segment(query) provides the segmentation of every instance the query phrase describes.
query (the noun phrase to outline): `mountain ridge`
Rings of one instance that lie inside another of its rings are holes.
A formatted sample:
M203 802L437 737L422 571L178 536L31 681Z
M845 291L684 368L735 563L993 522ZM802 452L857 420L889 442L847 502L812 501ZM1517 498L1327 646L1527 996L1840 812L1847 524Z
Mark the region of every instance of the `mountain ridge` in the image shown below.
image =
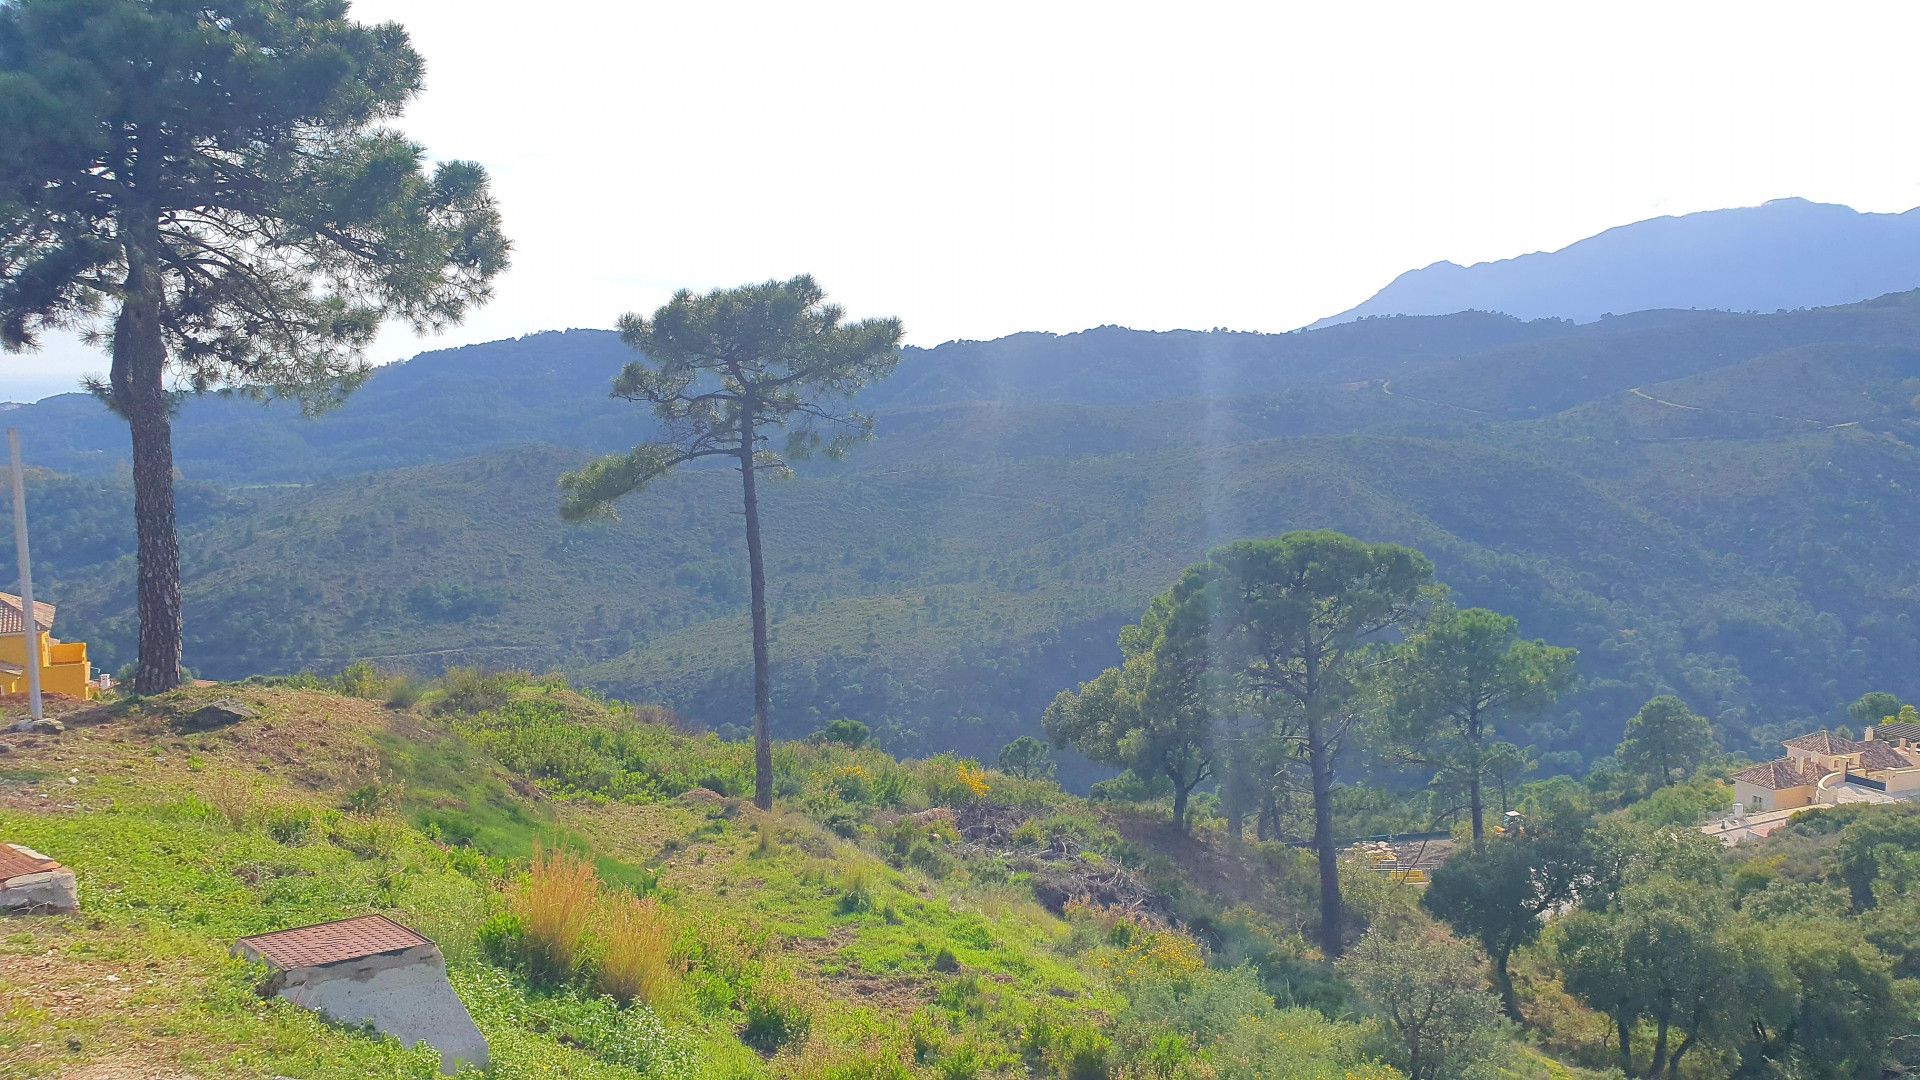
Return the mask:
M1464 265L1446 259L1402 273L1361 304L1308 325L1319 330L1364 318L1398 315L1431 315L1470 310L1499 312L1523 319L1559 317L1586 324L1608 313L1670 308L1743 312L1787 310L1843 304L1920 286L1920 207L1900 213L1874 213L1787 197L1759 205L1661 216L1610 228L1557 249Z

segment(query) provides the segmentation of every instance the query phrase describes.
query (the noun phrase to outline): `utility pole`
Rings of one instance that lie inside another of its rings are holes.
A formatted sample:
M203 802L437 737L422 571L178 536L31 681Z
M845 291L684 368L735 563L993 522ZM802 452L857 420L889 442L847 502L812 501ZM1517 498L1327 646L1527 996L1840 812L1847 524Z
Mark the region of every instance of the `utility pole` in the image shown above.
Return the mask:
M30 715L34 721L44 717L42 694L38 627L32 589L24 487L18 428L9 428L8 435L13 503L13 516L20 584L21 617L23 625L25 668L29 691Z

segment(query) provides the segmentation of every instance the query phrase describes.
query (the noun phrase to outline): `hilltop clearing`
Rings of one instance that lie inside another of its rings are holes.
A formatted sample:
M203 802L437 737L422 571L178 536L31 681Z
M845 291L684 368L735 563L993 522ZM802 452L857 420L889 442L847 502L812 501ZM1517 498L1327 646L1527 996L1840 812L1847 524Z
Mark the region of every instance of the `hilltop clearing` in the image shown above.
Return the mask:
M1095 812L1046 784L1018 781L948 757L903 764L876 752L805 743L780 745L780 814L760 815L734 796L750 783L746 747L672 733L641 712L584 698L553 682L471 677L406 710L317 690L249 686L190 690L133 705L66 709L64 737L0 736L0 836L55 854L81 875L83 914L12 922L0 947L0 1076L332 1077L431 1076L431 1056L327 1026L293 1007L252 997L253 972L227 952L238 936L378 910L433 937L447 954L452 981L492 1043L496 1077L1127 1075L1151 1054L1186 1053L1252 1075L1320 1076L1387 1075L1359 1047L1360 1028L1305 1006L1339 1010L1343 992L1298 940L1302 877L1269 865L1185 852L1239 907L1176 884L1182 873L1153 846L1165 826L1124 812ZM640 905L663 939L647 996L623 1007L598 994L615 950L588 942L559 974L536 964L541 913L522 901L534 853L585 852L599 879L594 920ZM208 733L179 734L178 722L214 696L236 696L258 717ZM1205 1006L1161 999L1174 989L1203 995Z

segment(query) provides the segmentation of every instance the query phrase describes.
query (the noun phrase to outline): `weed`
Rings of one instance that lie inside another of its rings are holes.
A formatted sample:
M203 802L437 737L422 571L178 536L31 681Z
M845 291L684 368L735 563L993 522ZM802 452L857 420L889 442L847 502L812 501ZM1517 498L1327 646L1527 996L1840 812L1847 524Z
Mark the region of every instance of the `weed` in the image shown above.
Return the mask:
M864 860L857 858L847 858L841 862L838 878L838 887L841 895L837 903L837 910L842 914L864 913L872 909L875 895L875 876L870 865Z

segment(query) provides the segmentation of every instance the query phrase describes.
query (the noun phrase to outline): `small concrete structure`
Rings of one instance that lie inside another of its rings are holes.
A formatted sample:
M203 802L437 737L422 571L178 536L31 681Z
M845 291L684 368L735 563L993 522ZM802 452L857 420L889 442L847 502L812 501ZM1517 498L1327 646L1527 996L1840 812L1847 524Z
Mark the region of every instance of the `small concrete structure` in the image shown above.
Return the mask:
M56 861L22 845L0 842L0 913L9 916L72 913L78 909L76 875Z
M237 955L267 963L275 970L259 990L263 996L276 996L345 1025L367 1025L410 1046L424 1042L440 1051L442 1072L452 1074L465 1062L484 1069L488 1063L488 1044L448 982L443 956L430 940L384 917L372 915L240 939L235 948Z

